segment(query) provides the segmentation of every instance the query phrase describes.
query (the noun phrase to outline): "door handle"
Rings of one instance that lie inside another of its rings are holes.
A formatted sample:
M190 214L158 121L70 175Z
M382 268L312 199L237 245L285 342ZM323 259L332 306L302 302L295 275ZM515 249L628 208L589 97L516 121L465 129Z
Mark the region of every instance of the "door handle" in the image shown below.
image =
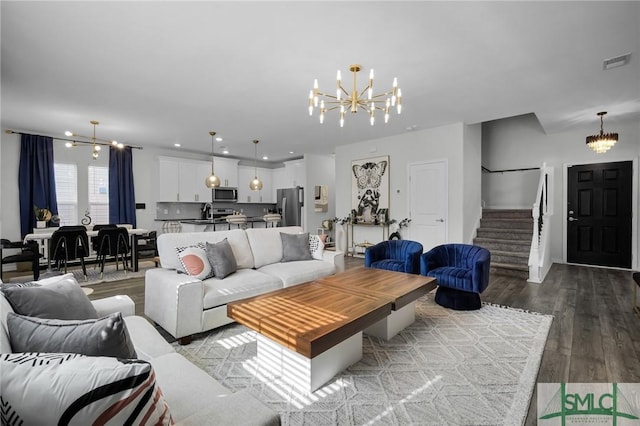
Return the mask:
M434 221L439 222L444 222L444 219L440 218L442 219L437 219Z
M573 221L577 221L579 220L572 217L570 217L569 216L568 221L572 222Z

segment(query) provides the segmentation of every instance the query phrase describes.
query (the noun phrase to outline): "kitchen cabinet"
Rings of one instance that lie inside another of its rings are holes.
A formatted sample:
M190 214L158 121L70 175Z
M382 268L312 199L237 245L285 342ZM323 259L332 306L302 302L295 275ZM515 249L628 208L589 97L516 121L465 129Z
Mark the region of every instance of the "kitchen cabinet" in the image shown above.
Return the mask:
M215 171L216 175L220 178L222 187L238 187L238 160L231 159L218 157L216 155L214 162Z
M203 161L182 159L170 157L159 157L159 197L158 201L169 202L199 202L203 203L212 201L212 191L205 185L205 180L210 174L211 170L211 166L209 162Z
M165 202L174 202L179 201L179 195L180 187L179 189L180 164L178 159L166 157L159 157L159 194L158 201Z
M251 166L240 166L238 166L238 179L239 183L238 188L238 202L243 203L273 203L274 201L272 190L273 185L272 178L272 170L264 168L257 168L258 177L263 181L263 189L260 191L253 191L249 188L249 184L255 175L255 168Z

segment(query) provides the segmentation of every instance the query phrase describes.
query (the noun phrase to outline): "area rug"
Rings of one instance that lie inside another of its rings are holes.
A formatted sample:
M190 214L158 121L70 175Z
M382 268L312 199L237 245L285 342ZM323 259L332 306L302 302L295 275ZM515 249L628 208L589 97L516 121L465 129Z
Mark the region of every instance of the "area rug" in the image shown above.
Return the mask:
M82 286L91 285L107 282L112 282L127 279L144 277L145 273L147 269L155 267L155 263L151 261L139 261L139 271L136 272L130 271L125 272L122 268L122 263L117 270L115 264L105 265L103 277L101 277L99 265L95 267L91 264L86 266L87 276L87 280L85 280L82 270L78 265L78 267L68 268L68 272L73 274L78 283ZM41 271L40 278L46 278L50 276L59 275L64 273L64 267L59 271L55 270L45 271ZM11 278L8 282L24 282L33 281L33 275L23 276Z
M173 343L175 349L233 391L248 389L254 396L281 414L283 425L425 425L524 424L546 340L553 317L509 308L485 304L477 311L453 311L436 305L431 293L417 301L417 321L389 341L364 335L363 358L313 393L302 393L261 369L256 360L256 333L239 324L232 324L197 336L191 344L183 346Z

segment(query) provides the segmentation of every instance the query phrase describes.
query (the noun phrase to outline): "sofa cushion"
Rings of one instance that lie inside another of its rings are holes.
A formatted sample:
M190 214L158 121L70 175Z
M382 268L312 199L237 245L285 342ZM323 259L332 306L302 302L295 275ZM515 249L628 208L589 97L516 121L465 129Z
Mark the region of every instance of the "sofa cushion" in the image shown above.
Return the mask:
M76 354L15 353L0 355L0 369L2 377L3 414L12 419L12 424L126 424L172 424L169 409L164 400L151 364L138 360L122 360L110 357L88 357Z
M8 353L12 352L10 344L9 335L7 325L7 316L9 312L14 312L11 306L0 291L0 353Z
M279 278L251 269L239 269L237 272L223 279L213 278L203 281L204 291L203 306L205 310L219 306L224 305L229 302L275 290L282 288L282 282Z
M7 323L11 345L14 352L39 352L62 353L75 353L92 356L106 356L122 358L136 358L136 354L125 323L120 312L99 319L81 320L66 320L46 319L24 316L9 312L7 319Z
M207 257L213 269L216 278L223 279L237 270L237 264L231 247L226 238L218 243L206 243L206 251Z
M312 260L271 264L262 267L257 271L276 277L282 282L284 287L299 284L306 282L315 280L335 273L335 266L331 262Z
M313 259L310 251L309 238L309 233L296 234L280 233L283 249L283 256L280 262L286 262L308 260Z
M226 238L230 244L239 269L242 268L254 268L254 262L251 248L245 231L241 229L236 230L209 232L169 233L158 236L157 243L158 251L163 268L174 269L181 269L180 263L175 251L175 247L192 245L198 242L205 242L215 243L219 242Z
M97 319L97 313L87 296L71 273L25 284L2 284L2 291L16 313L33 317L56 319Z
M205 243L199 242L193 245L176 247L176 251L182 267L181 270L189 275L203 280L214 276L214 271L208 259L206 251Z
M128 316L123 318L126 324L128 332L133 343L138 359L149 361L154 358L163 355L174 352L173 348L160 334L148 320L140 316Z
M297 226L290 227L266 228L247 229L246 234L253 254L254 264L256 269L269 264L280 262L283 256L282 243L280 233L299 234L303 232L302 228Z

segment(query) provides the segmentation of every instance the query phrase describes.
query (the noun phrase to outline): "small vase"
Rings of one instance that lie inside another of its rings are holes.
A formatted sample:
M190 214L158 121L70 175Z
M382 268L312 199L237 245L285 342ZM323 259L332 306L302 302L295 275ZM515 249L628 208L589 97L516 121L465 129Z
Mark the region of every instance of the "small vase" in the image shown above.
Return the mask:
M46 228L46 223L48 222L44 221L36 221L36 228Z

